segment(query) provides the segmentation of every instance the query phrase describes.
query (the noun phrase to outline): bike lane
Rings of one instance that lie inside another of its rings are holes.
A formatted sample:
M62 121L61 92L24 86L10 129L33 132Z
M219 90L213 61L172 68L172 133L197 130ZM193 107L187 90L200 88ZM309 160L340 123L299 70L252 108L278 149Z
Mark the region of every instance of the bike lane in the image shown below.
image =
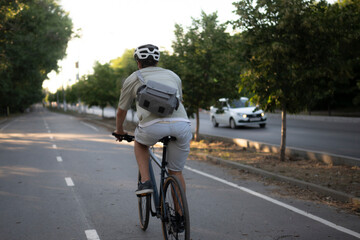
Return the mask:
M138 221L136 190L137 168L131 144L117 143L107 130L90 124L87 125L75 118L60 114L43 113L43 132L49 140L29 144L34 151L9 150L15 146L2 139L1 160L1 167L8 165L4 163L5 155L10 151L17 159L28 158L24 163L31 164L32 168L50 172L32 174L33 180L41 175L46 176L41 180L47 184L42 191L32 190L28 176L21 182L29 182L28 187L15 190L20 194L32 193L32 196L39 199L31 199L27 202L37 202L37 210L30 214L34 205L24 204L24 200L17 203L10 199L4 201L4 193L1 197L4 209L9 209L2 219L2 230L10 226L11 230L7 231L8 236L15 236L7 239L25 239L21 237L27 235L27 239L42 239L38 236L45 236L50 239L162 239L160 219L151 218L148 230L144 232L140 229ZM258 195L261 194L323 219L352 231L360 230L359 217L339 211L327 206L295 199L291 197L283 198L273 194L279 187L271 185L267 186L255 179L242 178L241 172L198 161L188 161L184 174L187 184L187 193L191 220L191 239L198 239L358 239L357 237L298 213ZM32 128L27 117L10 129L4 128L1 137L5 130L22 132L26 128ZM17 212L26 213L30 220L24 222L11 224L14 220L8 221L6 216L15 215ZM10 192L18 183L10 179L1 183L0 192ZM26 121L27 127L21 129ZM30 134L28 139L35 139ZM72 182L66 182L67 177ZM48 192L49 187L54 192ZM18 228L23 223L24 227Z

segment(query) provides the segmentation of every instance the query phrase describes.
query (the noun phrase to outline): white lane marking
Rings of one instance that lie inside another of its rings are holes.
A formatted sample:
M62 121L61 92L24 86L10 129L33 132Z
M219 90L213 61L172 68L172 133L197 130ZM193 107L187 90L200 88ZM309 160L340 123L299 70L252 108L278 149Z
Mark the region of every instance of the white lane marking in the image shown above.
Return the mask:
M53 140L53 136L49 136L50 139Z
M55 150L57 147L54 143L52 146Z
M10 122L1 128L0 127L0 131L1 131L8 127L12 122Z
M57 156L56 158L58 162L62 162L63 161L61 156Z
M100 239L96 231L97 230L92 229L90 230L85 230L85 233L88 240L100 240Z
M46 131L49 133L51 133L51 131L49 130Z
M331 222L319 217L299 209L287 204L274 199L267 196L254 191L223 179L222 179L210 174L185 166L186 169L219 182L223 183L227 185L238 189L265 200L277 205L304 216L328 226L337 230L353 236L360 239L360 233L351 230L335 224Z
M65 178L65 179L67 186L75 186L71 178Z
M93 126L84 122L81 122L82 124L86 126L91 128L96 131L100 131L95 127Z

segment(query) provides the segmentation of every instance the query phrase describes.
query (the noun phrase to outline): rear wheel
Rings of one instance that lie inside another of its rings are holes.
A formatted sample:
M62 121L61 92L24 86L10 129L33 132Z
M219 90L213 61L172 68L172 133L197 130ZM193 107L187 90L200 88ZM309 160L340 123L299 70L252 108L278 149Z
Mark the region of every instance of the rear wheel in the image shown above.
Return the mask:
M143 231L144 231L147 229L149 221L150 210L151 198L151 194L148 194L144 196L138 196L138 206L139 214L140 226ZM141 181L141 176L139 171L138 176L138 181Z
M263 124L259 124L260 126L260 128L265 128L266 124L264 122Z
M163 222L162 223L162 227L163 235L165 240L173 239L180 240L190 240L190 223L188 207L185 193L177 177L173 176L169 176L166 180L164 184L164 195L161 199L161 213Z

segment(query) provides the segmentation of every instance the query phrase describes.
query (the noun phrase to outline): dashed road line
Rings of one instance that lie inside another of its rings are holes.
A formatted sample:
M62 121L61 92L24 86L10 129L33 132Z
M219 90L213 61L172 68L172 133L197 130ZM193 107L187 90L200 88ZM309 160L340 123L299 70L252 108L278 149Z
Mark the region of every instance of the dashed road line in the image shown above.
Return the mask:
M96 131L99 131L96 127L91 125L84 122L79 122L86 126L91 128Z
M58 162L63 162L62 157L61 156L57 156L56 158Z
M67 186L71 187L74 186L75 186L74 183L70 177L66 178L65 179Z
M85 230L85 233L88 240L100 240L100 239L96 231L97 230L91 229L89 230Z
M51 146L55 149L57 149L57 146L54 144Z
M206 177L222 183L232 187L236 188L254 196L255 196L272 203L282 207L299 214L306 217L323 224L327 226L342 232L353 236L360 239L360 233L351 230L343 227L331 222L319 217L309 213L277 200L249 189L223 179L219 178L215 176L195 169L185 166L186 169L193 172Z

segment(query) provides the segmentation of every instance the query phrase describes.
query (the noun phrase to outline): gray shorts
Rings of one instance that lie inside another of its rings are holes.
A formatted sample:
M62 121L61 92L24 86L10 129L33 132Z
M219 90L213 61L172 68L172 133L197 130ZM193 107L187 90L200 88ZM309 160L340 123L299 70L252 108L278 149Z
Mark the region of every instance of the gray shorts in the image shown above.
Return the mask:
M190 151L190 141L192 138L190 123L178 121L179 122L162 122L156 123L146 127L137 127L135 131L135 140L140 143L147 146L151 146L155 144L162 138L166 136L171 136L176 137L176 141L171 141L168 146L167 157L168 164L167 166L169 170L176 171L181 171L184 169L185 163Z

